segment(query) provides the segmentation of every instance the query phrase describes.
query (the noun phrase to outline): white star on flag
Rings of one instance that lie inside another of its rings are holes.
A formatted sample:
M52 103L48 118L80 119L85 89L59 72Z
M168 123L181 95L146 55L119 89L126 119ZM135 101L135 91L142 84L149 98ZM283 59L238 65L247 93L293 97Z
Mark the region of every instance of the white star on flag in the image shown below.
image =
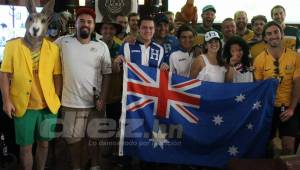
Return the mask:
M214 116L212 121L213 121L215 125L221 125L221 123L225 122L223 121L223 117L219 115L215 116Z
M258 101L254 103L252 109L255 110L255 109L258 110L260 109L258 108L262 107L261 104L261 103L262 102Z
M152 135L153 133L153 138L149 140L153 142L153 148L156 148L158 146L162 149L163 149L163 145L166 143L170 143L168 142L170 141L166 140L167 133L162 133L161 129L159 128L158 132L154 132L153 130Z
M234 146L230 146L228 150L228 151L231 157L232 156L236 156L239 152L238 153L238 148L237 147L233 145Z
M247 128L248 130L252 130L253 129L253 125L254 124L251 123L247 124Z
M235 101L238 102L236 103L243 102L244 99L245 101L245 95L241 94L240 95L235 97Z

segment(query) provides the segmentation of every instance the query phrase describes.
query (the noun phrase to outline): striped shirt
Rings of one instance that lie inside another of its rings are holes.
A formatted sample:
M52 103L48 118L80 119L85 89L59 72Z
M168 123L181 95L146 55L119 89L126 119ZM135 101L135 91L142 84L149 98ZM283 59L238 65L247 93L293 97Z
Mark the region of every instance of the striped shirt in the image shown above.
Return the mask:
M129 44L128 42L124 43L120 49L120 50L119 54L124 56L125 58L131 62L141 65L152 67L159 68L160 65L164 56L164 50L162 46L154 42L151 42L149 46L147 47L142 43L138 41L133 44Z

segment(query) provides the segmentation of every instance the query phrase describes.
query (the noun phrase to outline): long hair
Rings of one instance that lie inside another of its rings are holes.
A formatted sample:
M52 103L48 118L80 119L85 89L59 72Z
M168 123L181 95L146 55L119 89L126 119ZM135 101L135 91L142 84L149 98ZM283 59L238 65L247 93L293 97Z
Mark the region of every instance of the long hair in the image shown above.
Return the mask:
M243 55L241 59L241 64L246 68L251 66L251 63L249 55L250 52L249 47L245 40L238 36L233 36L227 41L224 47L223 56L223 57L228 64L230 63L230 59L232 56L231 51L230 53L231 47L231 46L235 44L239 45L242 49L243 53Z

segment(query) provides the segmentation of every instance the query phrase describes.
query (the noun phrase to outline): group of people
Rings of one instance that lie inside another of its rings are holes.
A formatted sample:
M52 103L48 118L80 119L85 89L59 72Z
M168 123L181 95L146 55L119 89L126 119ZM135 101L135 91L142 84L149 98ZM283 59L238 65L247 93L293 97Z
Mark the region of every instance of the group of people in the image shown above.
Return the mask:
M121 113L122 84L122 63L125 61L156 68L182 76L206 81L222 83L227 82L239 83L275 78L279 80L274 109L271 140L275 136L278 128L282 143L283 154L293 154L295 150L295 137L299 135L299 121L296 111L300 95L300 54L300 32L295 28L284 24L285 10L280 4L271 9L271 13L273 21L267 22L266 17L261 15L253 17L251 21L252 31L247 27L248 19L245 11L237 11L233 18L226 18L221 25L221 31L213 28L216 11L213 5L207 5L202 10L201 16L203 23L195 28L188 24L177 23L172 12L158 14L153 17L147 16L140 17L137 13L116 16L116 21L112 21L104 16L101 23L95 23L96 15L93 9L82 7L76 11L75 34L60 37L53 42L43 38L36 28L30 26L35 20L29 18L27 31L24 38L20 38L7 42L1 67L1 88L4 105L3 109L10 118L14 117L17 144L20 145L20 159L24 169L32 169L32 145L35 138L38 142L36 155L37 169L44 169L48 148L48 141L54 137L53 126L45 126L56 121L56 115L59 111L62 116L63 126L62 136L66 141L71 155L72 169L77 170L82 169L85 160L82 156L84 146L88 146L89 156L91 163L91 170L99 170L106 156L110 154L104 148L109 146L91 145L90 141L98 141L104 139L92 128L100 122L94 122L95 119L108 118L115 120L117 132L118 124ZM32 45L42 38L39 46ZM108 140L117 140L115 135ZM94 31L101 37L95 36ZM116 149L112 147L114 154Z

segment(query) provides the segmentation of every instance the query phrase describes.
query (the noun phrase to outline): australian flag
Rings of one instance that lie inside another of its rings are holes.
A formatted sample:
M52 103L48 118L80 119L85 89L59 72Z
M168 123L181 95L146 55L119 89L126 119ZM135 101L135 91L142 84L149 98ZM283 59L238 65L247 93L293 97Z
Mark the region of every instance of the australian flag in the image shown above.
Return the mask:
M163 163L197 165L224 168L230 159L239 158L259 158L264 156L266 147L269 137L271 127L272 115L276 89L278 84L276 80L269 80L252 83L215 83L205 82L194 79L189 79L156 69L137 65L128 62L124 67L123 93L119 155L130 155L146 161Z

